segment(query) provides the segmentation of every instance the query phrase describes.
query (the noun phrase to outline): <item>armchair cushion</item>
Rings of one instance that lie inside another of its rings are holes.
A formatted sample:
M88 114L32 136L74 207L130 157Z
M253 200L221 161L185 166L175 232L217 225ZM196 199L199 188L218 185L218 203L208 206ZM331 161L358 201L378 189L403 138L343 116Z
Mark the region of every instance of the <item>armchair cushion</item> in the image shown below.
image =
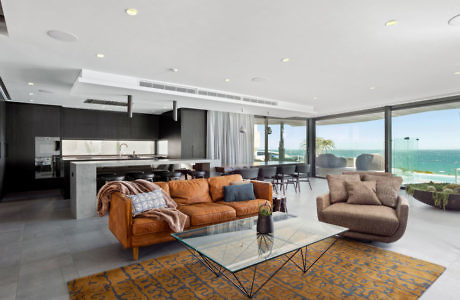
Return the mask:
M334 175L328 174L327 177L330 193L330 199L331 203L344 202L348 199L348 195L345 184L346 181L352 181L357 182L361 181L359 174L345 175Z
M402 182L402 178L400 177L374 176L376 175L364 175L364 181L376 181L376 190L377 196L383 205L393 208L397 207L398 199L398 193L400 189Z
M351 204L372 205L382 205L376 194L376 181L365 181L363 182L345 182L348 194L347 203Z
M344 203L336 203L325 208L322 212L322 221L333 224L349 228L352 231L383 236L392 236L398 230L399 222L396 212L393 208L382 205L360 205Z

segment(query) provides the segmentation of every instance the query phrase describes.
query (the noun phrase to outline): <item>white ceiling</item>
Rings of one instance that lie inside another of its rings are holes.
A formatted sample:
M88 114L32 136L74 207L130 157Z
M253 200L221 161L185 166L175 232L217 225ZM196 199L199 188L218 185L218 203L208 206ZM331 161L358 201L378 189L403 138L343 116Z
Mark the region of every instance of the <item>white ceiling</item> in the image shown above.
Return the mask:
M330 0L315 1L193 0L187 1L157 0L97 0L64 1L54 0L1 0L10 36L0 36L0 73L14 101L18 101L60 105L71 107L94 108L94 105L83 104L84 96L71 94L71 89L81 69L85 69L238 93L278 100L307 107L314 106L315 115L323 115L460 94L460 75L453 74L460 71L460 26L448 26L447 20L460 13L460 0L389 0L385 1L353 0L344 1ZM136 102L135 111L153 113L164 111L171 101L170 97L157 96ZM51 39L45 34L49 30L59 30L75 34L79 39L75 42L62 42ZM133 18L123 11L130 7L138 8L139 14ZM386 27L385 22L394 19L398 20L398 25ZM252 77L266 78L261 82L251 82ZM285 64L279 60L287 56L292 60ZM179 68L179 73L169 72L167 68ZM209 109L208 104L196 101L204 109ZM104 53L105 59L96 58L96 53ZM298 116L304 116L306 111L298 111ZM26 84L31 81L36 84L32 87Z

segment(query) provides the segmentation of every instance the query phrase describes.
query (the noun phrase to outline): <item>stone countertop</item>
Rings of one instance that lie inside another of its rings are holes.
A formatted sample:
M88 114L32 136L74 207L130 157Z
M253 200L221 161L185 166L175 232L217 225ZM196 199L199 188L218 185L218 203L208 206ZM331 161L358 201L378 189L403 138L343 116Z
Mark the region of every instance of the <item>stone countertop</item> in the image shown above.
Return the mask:
M151 159L132 159L110 160L101 160L79 161L73 161L70 163L79 166L83 166L110 167L124 166L145 165L151 165L174 164L187 164L206 163L210 163L212 168L220 164L220 160L198 158L196 159L157 159L159 160Z

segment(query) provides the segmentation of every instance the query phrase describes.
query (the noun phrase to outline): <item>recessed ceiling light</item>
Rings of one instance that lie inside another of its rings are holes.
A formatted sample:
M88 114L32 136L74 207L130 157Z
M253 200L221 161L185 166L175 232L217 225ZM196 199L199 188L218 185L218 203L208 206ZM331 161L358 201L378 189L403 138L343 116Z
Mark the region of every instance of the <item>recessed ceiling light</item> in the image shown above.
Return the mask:
M286 57L287 58L282 58L281 61L283 63L288 63L290 60L290 58Z
M29 96L33 96L35 94L33 92L29 92Z
M136 16L138 14L138 10L134 8L129 8L125 10L126 14L130 15L131 16Z
M458 72L454 72L454 75L460 75L460 71L456 71Z
M179 69L177 68L169 68L168 71L173 72L175 73L179 71Z
M98 53L96 56L98 57L96 58L103 58L106 56L102 53Z
M34 100L32 99L30 99L29 102L34 102Z
M368 88L371 90L375 90L375 88L376 87L372 86Z
M49 30L48 32L47 30L47 35L52 38L59 41L66 42L73 42L77 40L78 38L77 36L71 33L69 33L57 30Z
M314 96L316 97L313 97L313 100L318 100L318 97Z
M253 82L262 82L267 81L267 79L260 77L254 77L250 80Z
M228 83L228 82L232 81L228 78L227 77L224 81Z
M34 86L34 82L28 82L29 87L30 86Z
M390 20L386 22L385 25L387 27L393 26L398 24L398 21L396 20Z
M457 15L451 18L448 22L449 25L454 26L460 26L460 14Z

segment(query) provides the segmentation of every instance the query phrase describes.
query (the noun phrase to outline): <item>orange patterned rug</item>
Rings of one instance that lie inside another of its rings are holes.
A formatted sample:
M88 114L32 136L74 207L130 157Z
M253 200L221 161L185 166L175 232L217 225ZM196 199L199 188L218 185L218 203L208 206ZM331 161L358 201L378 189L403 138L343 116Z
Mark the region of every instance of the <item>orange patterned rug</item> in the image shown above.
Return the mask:
M305 274L289 261L253 298L260 299L314 299L318 298L389 299L416 299L445 271L444 267L369 245L345 239L341 239ZM217 277L188 252L184 251L178 253L145 261L135 264L70 281L68 287L71 299L235 299L246 299L233 285L223 278ZM281 265L286 258L281 257L258 265L256 287ZM308 247L309 263L313 262L332 241L329 239ZM251 268L237 274L243 276L242 283L250 284L253 273ZM299 265L301 260L299 255Z

